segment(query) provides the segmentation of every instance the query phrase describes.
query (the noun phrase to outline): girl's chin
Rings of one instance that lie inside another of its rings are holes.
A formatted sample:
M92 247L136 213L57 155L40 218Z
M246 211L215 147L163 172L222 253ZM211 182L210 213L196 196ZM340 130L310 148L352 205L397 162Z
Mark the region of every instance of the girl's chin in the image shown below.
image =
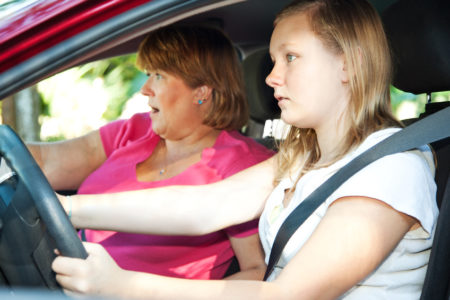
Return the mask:
M307 123L306 125L303 119L299 118L299 116L295 116L289 115L285 113L284 115L282 111L280 118L285 124L296 127L297 128L310 128Z
M282 110L281 112L280 119L285 123L288 125L291 125L296 126L293 124L295 124L297 120L293 116Z

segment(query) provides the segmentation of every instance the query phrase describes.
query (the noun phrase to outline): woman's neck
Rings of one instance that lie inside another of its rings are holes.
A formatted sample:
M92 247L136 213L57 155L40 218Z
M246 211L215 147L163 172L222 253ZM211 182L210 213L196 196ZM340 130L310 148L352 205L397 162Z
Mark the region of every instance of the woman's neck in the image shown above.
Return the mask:
M205 126L206 128L198 130L194 133L182 138L174 140L166 139L160 141L164 143L163 147L165 148L167 159L173 160L177 160L181 157L191 155L198 152L202 152L203 149L213 146L217 138L221 131Z

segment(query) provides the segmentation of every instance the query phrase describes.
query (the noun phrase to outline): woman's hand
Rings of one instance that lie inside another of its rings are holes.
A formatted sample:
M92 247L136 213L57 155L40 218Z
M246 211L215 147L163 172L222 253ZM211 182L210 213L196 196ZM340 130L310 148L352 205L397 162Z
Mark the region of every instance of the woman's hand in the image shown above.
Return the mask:
M56 280L64 289L67 294L72 292L86 294L96 294L107 295L114 294L114 290L120 287L122 281L120 278L125 271L119 267L102 246L98 244L90 243L83 243L88 255L87 259L72 258L61 256L56 257L52 264L52 268L56 275Z

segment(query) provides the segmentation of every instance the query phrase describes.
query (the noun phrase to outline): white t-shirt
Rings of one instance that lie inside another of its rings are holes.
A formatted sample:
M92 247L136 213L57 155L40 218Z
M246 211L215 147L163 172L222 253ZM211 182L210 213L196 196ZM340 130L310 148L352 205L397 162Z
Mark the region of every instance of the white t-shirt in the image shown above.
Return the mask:
M278 263L268 280L274 280L285 266L295 255L311 235L325 214L330 204L341 197L350 196L363 196L377 199L383 201L399 211L419 220L421 227L407 233L394 250L375 271L345 294L342 299L409 299L419 299L427 267L435 224L438 213L435 197L436 193L436 186L434 180L434 167L433 156L428 146L423 146L416 150L386 156L372 163L354 175L335 191L297 230L286 245ZM266 263L268 262L273 242L282 223L293 210L313 191L338 170L352 159L371 147L400 129L389 128L373 133L356 149L337 162L327 167L310 171L301 178L297 184L295 192L287 207L283 207L283 201L286 189L292 188L296 178L286 178L282 180L269 197L260 219L259 227L261 240L266 256Z

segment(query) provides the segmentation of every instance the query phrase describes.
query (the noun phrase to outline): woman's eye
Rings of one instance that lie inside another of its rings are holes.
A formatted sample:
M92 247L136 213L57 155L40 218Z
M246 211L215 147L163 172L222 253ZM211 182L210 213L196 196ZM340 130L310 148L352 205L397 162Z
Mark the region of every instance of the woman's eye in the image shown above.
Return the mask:
M287 54L289 55L286 55L286 58L288 62L291 62L295 60L296 58L296 56L291 54Z

